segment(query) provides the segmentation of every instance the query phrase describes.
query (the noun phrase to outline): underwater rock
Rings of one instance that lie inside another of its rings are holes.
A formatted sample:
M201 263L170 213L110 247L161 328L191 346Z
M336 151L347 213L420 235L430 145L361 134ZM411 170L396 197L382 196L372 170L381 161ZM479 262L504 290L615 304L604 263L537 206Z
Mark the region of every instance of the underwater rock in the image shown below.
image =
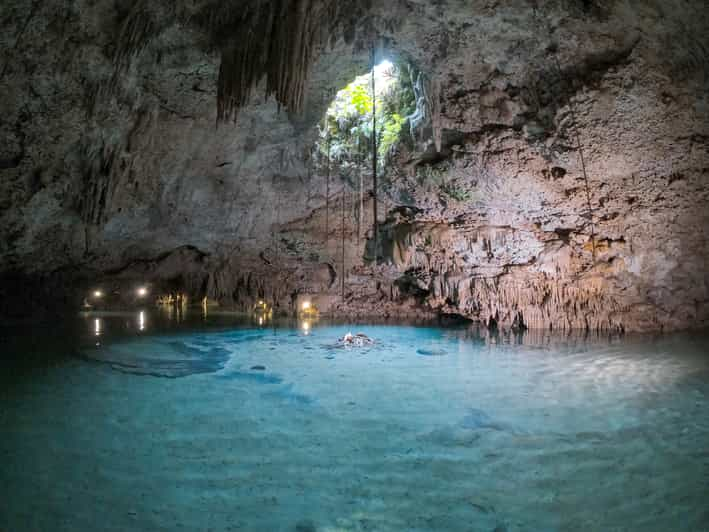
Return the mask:
M216 372L224 368L231 355L230 351L221 347L203 348L198 348L181 341L167 341L152 345L148 348L140 342L128 342L106 346L97 349L91 348L81 351L80 355L85 359L107 364L115 370L130 374L169 378L178 378L196 374Z
M250 368L250 369L256 371L265 371L265 366L261 365L255 365Z
M436 357L440 356L444 356L448 353L447 352L443 350L431 349L427 349L419 348L421 349L417 349L416 353L423 356Z
M295 532L316 532L317 528L313 521L305 519L307 520L302 520L297 523L295 527Z
M314 403L314 399L306 395L295 392L291 383L280 388L263 393L262 397L269 399L275 399L282 402L296 406L306 406Z
M470 447L477 446L481 437L480 433L471 431L458 426L444 426L420 435L419 438L428 443L450 447Z
M487 429L501 431L506 430L507 427L494 421L482 410L473 408L468 410L468 414L463 419L460 423L460 427L467 429L474 430Z

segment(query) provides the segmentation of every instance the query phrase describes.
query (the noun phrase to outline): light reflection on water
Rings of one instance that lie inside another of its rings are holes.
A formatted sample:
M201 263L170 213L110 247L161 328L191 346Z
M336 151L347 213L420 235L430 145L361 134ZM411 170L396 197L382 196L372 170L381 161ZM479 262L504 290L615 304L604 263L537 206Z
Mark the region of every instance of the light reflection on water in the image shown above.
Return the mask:
M705 530L709 524L705 498L709 482L709 365L706 334L654 336L567 334L533 331L521 335L462 326L450 327L266 320L196 312L178 317L148 310L81 316L77 334L59 342L32 331L10 343L14 355L37 354L26 371L3 377L0 486L0 529L21 530L30 521L36 530L93 530L97 523L114 530L188 529L303 530ZM349 331L365 333L377 342L366 348L343 349L335 341Z

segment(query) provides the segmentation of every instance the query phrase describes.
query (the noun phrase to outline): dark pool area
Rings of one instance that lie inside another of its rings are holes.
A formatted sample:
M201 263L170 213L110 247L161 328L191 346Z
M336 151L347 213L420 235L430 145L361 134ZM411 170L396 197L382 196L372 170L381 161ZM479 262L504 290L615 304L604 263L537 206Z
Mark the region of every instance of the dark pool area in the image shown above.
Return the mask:
M308 320L261 323L231 315L187 316L182 321L152 312L82 314L63 323L3 327L0 459L0 530L412 530L551 531L574 530L709 530L709 334L698 332L656 335L563 334L544 331L493 334L469 325L349 323ZM348 331L361 331L376 340L372 346L345 348L336 341Z

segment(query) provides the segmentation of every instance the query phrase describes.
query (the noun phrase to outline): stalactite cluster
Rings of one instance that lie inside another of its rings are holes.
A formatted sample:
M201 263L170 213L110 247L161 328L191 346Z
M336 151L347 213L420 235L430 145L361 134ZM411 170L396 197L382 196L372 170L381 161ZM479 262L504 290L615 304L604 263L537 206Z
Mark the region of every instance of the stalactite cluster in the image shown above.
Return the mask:
M299 112L303 107L305 100L305 89L310 67L329 32L326 28L336 20L337 2L312 0L277 0L273 1L259 1L244 12L233 35L223 46L218 83L218 100L217 104L218 120L235 120L241 107L248 103L253 88L265 77L266 81L266 94L275 96L278 102L291 112Z
M435 278L431 286L433 299L448 300L467 316L474 317L486 323L491 319L500 324L511 325L517 320L530 328L569 330L573 329L590 330L610 329L623 330L623 313L628 310L611 294L605 293L602 279L592 278L574 283L566 283L540 275L536 277L520 279L512 277L490 278L470 278L466 276L446 273Z
M149 4L142 1L137 1L122 23L120 33L117 40L113 58L114 64L118 68L123 68L127 66L131 59L143 50L148 43L150 39L155 33L157 28L152 15L149 9Z
M217 121L236 120L240 108L247 104L255 87L265 78L265 96L274 96L279 104L291 112L300 112L304 107L306 96L306 86L311 66L324 46L341 35L348 41L354 38L356 22L369 7L369 2L357 2L330 0L261 0L196 3L191 5L176 3L167 7L144 0L136 0L122 20L112 55L114 71L110 79L93 89L91 109L113 93L123 74L137 55L166 28L173 24L196 28L206 34L209 47L220 51L221 57L217 87Z
M440 102L441 94L440 83L436 80L427 79L425 83L425 102L429 110L434 142L437 151L440 152L442 147L442 135L441 114L441 107Z
M492 322L496 325L553 329L623 329L628 308L615 294L606 288L604 275L611 270L598 267L592 275L580 275L577 265L558 263L552 272L528 269L545 252L534 247L535 240L525 235L502 228L466 230L438 222L413 222L405 220L383 227L383 259L404 274L396 282L403 290L402 295L417 296L432 308L451 313L459 313L484 323ZM515 255L506 255L504 249L516 249Z
M88 103L87 107L88 115L92 116L116 95L122 80L131 63L148 45L152 40L159 36L162 30L179 19L176 4L168 4L167 7L159 3L142 0L136 0L132 5L118 25L119 30L115 38L114 47L111 55L112 71L110 77L103 79L88 87L87 96Z

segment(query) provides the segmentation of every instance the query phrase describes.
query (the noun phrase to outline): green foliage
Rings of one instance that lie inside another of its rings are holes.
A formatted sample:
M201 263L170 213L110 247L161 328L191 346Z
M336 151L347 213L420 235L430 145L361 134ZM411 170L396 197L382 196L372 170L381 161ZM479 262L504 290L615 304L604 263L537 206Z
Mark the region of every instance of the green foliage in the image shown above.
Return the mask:
M392 149L398 141L402 127L405 121L404 117L397 113L392 113L389 117L389 119L385 121L380 141L379 151L385 158L389 155Z
M353 107L358 115L366 115L371 113L373 108L373 100L370 93L363 84L357 84L355 85L351 84L347 95L346 96L349 100L349 104Z
M389 115L398 114L405 117L414 114L416 110L416 100L411 79L410 67L407 65L399 65L395 67L396 84L392 84L385 98L384 97L382 103L385 113Z
M377 92L375 101L372 96L371 83L371 73L359 77L339 92L326 113L325 122L321 129L318 149L322 160L326 160L329 151L330 160L339 164L339 170L346 175L360 167L371 166L372 120L372 113L376 104L377 138L377 151L380 170L383 174L399 140L401 131L406 121L406 117L415 110L415 100L407 65L389 65L385 67L380 65L375 70Z

